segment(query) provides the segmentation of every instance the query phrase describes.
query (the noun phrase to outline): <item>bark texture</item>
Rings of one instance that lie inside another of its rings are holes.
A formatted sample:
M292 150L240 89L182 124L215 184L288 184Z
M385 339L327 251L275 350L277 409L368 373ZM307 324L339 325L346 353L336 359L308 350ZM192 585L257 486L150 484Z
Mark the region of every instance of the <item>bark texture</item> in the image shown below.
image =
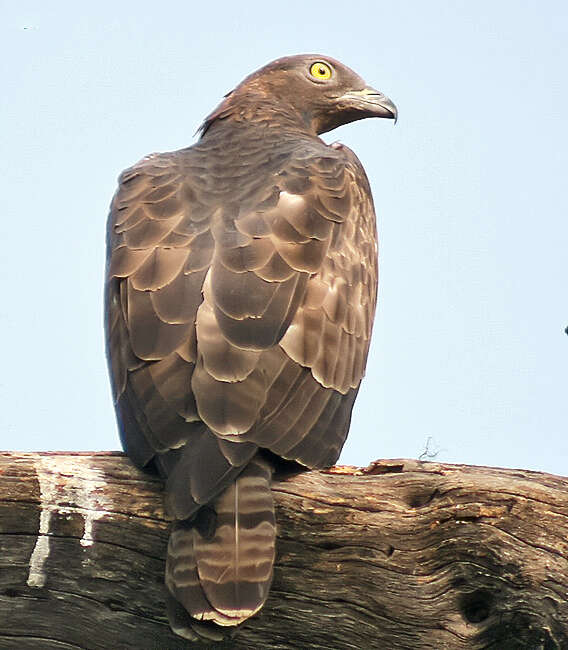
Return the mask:
M273 482L279 531L275 577L269 598L262 612L244 625L225 648L437 649L443 648L568 649L568 479L541 473L402 460L377 461L365 469L345 467L309 472ZM98 650L129 648L162 650L195 647L172 634L165 618L163 575L169 523L163 509L161 482L136 470L121 453L0 453L0 648L59 650L74 648Z

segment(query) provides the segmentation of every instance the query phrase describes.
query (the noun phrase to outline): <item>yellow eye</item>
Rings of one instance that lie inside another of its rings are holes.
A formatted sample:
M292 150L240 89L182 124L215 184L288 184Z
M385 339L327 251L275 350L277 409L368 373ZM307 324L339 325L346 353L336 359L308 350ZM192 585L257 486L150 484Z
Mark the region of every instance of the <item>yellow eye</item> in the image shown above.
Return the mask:
M314 78L322 80L326 80L331 78L332 72L330 66L323 62L316 62L311 65L310 69L310 73Z

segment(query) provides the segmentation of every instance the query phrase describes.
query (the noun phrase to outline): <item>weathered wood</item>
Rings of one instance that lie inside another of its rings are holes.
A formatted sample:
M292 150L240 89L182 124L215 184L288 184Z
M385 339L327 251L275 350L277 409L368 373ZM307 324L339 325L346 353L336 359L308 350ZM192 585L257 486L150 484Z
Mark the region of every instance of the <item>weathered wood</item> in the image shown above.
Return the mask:
M264 610L242 627L226 648L425 649L455 648L536 649L568 648L568 479L535 472L391 460L377 462L364 470L348 468L306 473L274 483L279 531L277 563L272 591ZM134 469L122 454L0 454L0 649L176 649L191 646L171 633L164 614L163 576L168 525L163 509L160 482Z

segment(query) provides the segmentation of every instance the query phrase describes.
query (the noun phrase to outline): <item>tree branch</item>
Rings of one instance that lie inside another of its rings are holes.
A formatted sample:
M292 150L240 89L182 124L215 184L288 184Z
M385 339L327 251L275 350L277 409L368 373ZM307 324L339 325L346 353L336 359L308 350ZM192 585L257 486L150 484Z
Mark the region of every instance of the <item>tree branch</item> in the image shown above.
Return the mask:
M227 647L285 649L311 648L458 649L568 648L568 479L535 472L399 460L379 461L364 469L338 467L326 472L308 472L273 483L279 529L276 570L271 594L263 611L244 625ZM159 480L137 471L121 453L0 453L0 648L106 650L110 648L187 649L188 644L171 633L165 617L163 576L168 530Z

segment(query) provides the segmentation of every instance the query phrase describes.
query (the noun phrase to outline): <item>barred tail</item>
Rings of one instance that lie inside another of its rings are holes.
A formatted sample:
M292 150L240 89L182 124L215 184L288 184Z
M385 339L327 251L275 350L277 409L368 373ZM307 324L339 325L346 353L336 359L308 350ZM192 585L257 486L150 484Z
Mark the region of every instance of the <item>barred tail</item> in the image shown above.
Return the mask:
M275 550L276 529L273 502L270 488L272 468L263 458L255 456L234 482L207 506L203 507L191 522L176 522L169 538L166 568L166 584L168 591L168 613L171 625L175 632L192 640L204 637L215 640L224 637L220 626L236 626L260 610L267 598L272 578Z

